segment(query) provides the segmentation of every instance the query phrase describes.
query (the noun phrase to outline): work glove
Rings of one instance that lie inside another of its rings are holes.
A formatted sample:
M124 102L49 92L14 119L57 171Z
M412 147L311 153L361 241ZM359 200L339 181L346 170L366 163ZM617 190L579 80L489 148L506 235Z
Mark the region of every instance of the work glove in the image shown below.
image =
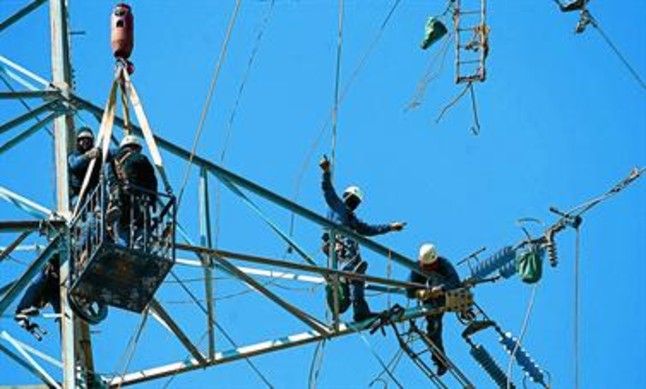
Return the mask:
M319 163L320 168L324 171L322 172L329 172L330 170L330 162L325 154L323 156Z
M90 159L94 159L99 157L101 153L101 150L98 148L93 148L91 149L85 153L85 156Z
M399 231L403 230L407 223L405 222L395 222L390 224L390 227L392 231Z
M427 289L420 289L415 292L415 294L416 298L421 301L425 301L431 298L431 291Z

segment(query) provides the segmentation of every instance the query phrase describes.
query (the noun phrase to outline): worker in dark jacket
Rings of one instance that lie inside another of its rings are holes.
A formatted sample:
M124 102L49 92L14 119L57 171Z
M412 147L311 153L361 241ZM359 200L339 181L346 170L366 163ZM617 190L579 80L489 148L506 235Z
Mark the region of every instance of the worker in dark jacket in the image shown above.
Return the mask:
M445 258L438 255L435 246L427 242L420 247L419 256L419 265L421 270L430 275L427 277L411 270L409 280L411 283L427 285L427 289L421 289L411 288L407 290L407 294L408 298L416 298L426 304L439 307L445 303L443 297L430 297L439 292L454 289L460 287L460 280L458 274L452 264ZM444 350L442 338L442 320L443 314L427 315L427 333L432 342L437 346L440 351L444 354ZM441 376L446 372L447 366L443 359L433 352L432 359L437 367L437 374Z
M379 225L371 225L362 221L356 216L355 211L363 199L363 195L358 187L350 186L344 191L342 199L338 196L331 181L330 162L325 156L320 162L320 166L323 172L322 177L322 187L325 200L329 208L328 218L332 221L341 225L361 235L368 236L383 234L393 231L401 231L406 224L401 222ZM353 239L337 234L335 240L335 251L339 266L343 270L364 274L369 264L361 259L358 242ZM364 296L365 280L351 280L350 296L353 308L353 317L355 321L362 321L376 316L369 308ZM329 256L330 239L328 231L322 235L324 242L323 251Z
M69 178L70 198L74 199L79 195L87 170L89 167L91 160L100 158L100 149L95 147L94 135L89 127L82 127L77 130L76 139L76 150L68 156L68 168ZM96 163L89 181L86 193L89 193L98 183L100 175L100 162Z
M37 324L31 321L31 318L36 317L47 304L51 305L55 313L60 314L61 310L61 305L59 283L59 256L55 254L28 287L18 304L16 309L14 318L17 323L35 336L40 341L44 332Z
M133 135L126 135L121 142L118 151L112 159L107 170L108 181L110 188L110 202L106 217L108 223L116 222L115 226L118 236L125 240L128 245L135 242L130 242L130 234L134 233L135 238L141 235L142 229L146 221L150 222L150 211L155 209L156 196L158 183L153 166L148 159L142 152L142 147L137 137Z

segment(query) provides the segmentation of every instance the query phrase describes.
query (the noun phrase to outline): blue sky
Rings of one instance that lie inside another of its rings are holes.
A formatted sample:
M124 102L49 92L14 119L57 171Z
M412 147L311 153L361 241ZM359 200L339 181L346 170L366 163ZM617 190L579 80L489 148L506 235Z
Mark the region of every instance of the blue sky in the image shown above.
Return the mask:
M429 84L420 107L404 111L440 44L426 51L418 49L427 17L444 11L443 1L402 1L371 54L349 88L338 115L335 185L360 184L367 196L358 213L369 222L408 221L407 230L376 239L413 258L421 242L434 241L442 254L455 262L483 245L492 251L523 238L515 220L529 216L552 222L549 205L566 209L607 190L635 166L646 166L646 134L645 93L592 27L582 35L572 34L578 16L559 13L551 0L490 3L487 18L491 29L487 81L476 86L482 134L471 135L472 115L468 98L463 99L437 124L434 118L461 89L453 83L453 50L450 46L441 74ZM314 144L333 103L337 29L337 2L320 0L276 1L246 83L231 128L225 167L291 199L310 148L315 155L305 167L298 202L324 215L317 158L332 149L330 129ZM646 381L641 371L646 361L645 309L646 185L642 180L585 215L581 233L581 273L580 349L581 387L642 387ZM132 1L136 30L133 79L155 132L189 150L234 1ZM535 360L552 374L554 387L573 387L573 299L574 231L559 235L560 265L547 268L538 289L524 344ZM219 161L234 104L269 1L243 1L198 149L200 155ZM70 2L70 29L86 32L71 39L77 93L103 107L115 65L109 47L109 17L112 1ZM302 325L262 296L249 293L216 301L218 321L241 346L305 330ZM1 184L47 206L53 206L52 141L43 131L0 158ZM220 203L218 244L225 249L282 258L286 246L237 198L224 189ZM641 1L594 2L589 9L640 75L646 74L646 32L638 28L646 15L646 5ZM319 387L365 387L382 370L359 336L337 339L326 346ZM1 34L0 53L48 79L50 74L48 10L45 6ZM390 8L392 1L346 1L340 83L346 85ZM518 334L532 288L513 279L476 288L476 299L505 330ZM107 320L93 328L95 358L100 372L122 372L119 361L140 317L113 308ZM253 361L273 385L287 388L306 387L313 344L258 357ZM187 353L161 326L149 319L129 368L134 370L182 360ZM171 385L177 387L262 387L262 383L243 361L175 377ZM165 283L157 296L197 344L203 334L205 318L175 283ZM452 315L445 316L445 343L448 354L479 387L491 387L491 382L468 355L468 347L459 336L462 328ZM322 288L282 281L271 289L320 318L324 316ZM197 173L193 170L178 217L194 238L198 238ZM323 264L318 248L320 228L297 217L295 238ZM34 379L3 357L0 367L1 384L34 383ZM424 376L405 358L394 375L409 388L427 385ZM387 361L397 351L396 339L391 335L368 337L377 353ZM173 186L178 191L187 163L163 153ZM508 361L492 333L477 337L505 368ZM38 347L55 356L59 352L55 323L46 321L50 334ZM239 281L217 278L217 297L246 290ZM289 227L289 212L259 200L266 212L285 229ZM365 250L371 274L385 276L387 260ZM23 265L4 261L0 281L3 285L22 273ZM5 99L0 102L0 122L5 122L25 109ZM25 342L35 343L7 317L2 317L0 327ZM24 219L29 217L6 203L0 204L0 219ZM27 2L0 0L0 18L5 18ZM202 271L176 266L177 275L185 279L202 278ZM370 298L373 310L387 306L385 296ZM391 276L402 280L408 273L396 265ZM189 283L195 294L203 296L201 283ZM231 348L217 333L218 350ZM98 129L92 116L82 113L80 117ZM0 244L7 245L14 236L4 234ZM32 256L18 253L16 260L28 261ZM165 380L145 385L158 388ZM17 132L0 137L3 143ZM517 384L522 374L514 367ZM463 278L469 269L458 268Z

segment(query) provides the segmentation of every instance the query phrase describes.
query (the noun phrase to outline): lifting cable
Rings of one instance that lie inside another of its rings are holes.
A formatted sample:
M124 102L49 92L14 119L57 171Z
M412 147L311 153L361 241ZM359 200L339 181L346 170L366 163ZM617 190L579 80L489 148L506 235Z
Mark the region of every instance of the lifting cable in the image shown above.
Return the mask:
M467 91L470 92L474 124L470 128L474 135L478 135L480 132L480 126L477 105L475 97L475 92L473 86L473 82L469 81L466 85L464 89L442 109L435 121L436 124L440 122L446 112L450 109L465 95Z
M125 357L127 359L123 365L122 372L119 376L120 380L119 384L117 385L117 389L121 388L123 381L133 357L140 338L142 332L147 320L149 312L147 308L143 313L139 324L135 329L135 331L131 337L124 353L118 362L120 363L124 362L123 361Z
M387 366L390 371L394 372L402 357L404 352L403 348L400 347L395 353L391 359L388 363ZM383 375L386 374L386 370L384 369L370 382L369 387L371 387L377 382L384 382ZM411 343L415 340L413 338L414 336L410 331L407 335L407 339L404 341L407 345Z
M225 132L225 138L222 150L220 154L220 161L223 165L228 149L232 132L232 128L242 96L251 73L252 68L259 50L261 42L272 15L275 3L275 0L271 0L269 6L264 15L260 24L250 56L247 63L247 66L242 77L234 103L227 122L227 126Z
M230 113L225 132L225 137L223 147L220 154L220 164L223 166L230 142L233 124L237 114L237 111L254 63L260 47L261 42L274 10L275 0L271 0L270 4L263 17L255 39L255 42L248 60L246 68L241 80L233 107ZM215 189L215 209L216 215L214 233L214 237L215 247L218 247L220 229L221 191L221 186L217 185Z
M574 317L573 328L573 347L574 369L574 388L579 389L579 312L580 290L580 226L575 227L575 252L574 275L574 296L573 300L574 302L573 313Z
M338 0L338 31L337 40L336 63L334 87L334 95L332 115L332 133L331 156L331 170L330 174L333 176L336 166L336 148L337 138L338 112L340 100L339 90L341 67L341 60L343 41L343 27L344 5L344 0ZM327 339L323 338L317 345L312 360L308 380L308 385L309 389L315 389L322 364L323 354ZM335 321L338 317L338 295L336 287L334 289L334 315ZM289 236L293 238L293 224L295 215L292 211L290 226ZM332 266L332 258L334 258L334 248L330 252L328 266ZM288 246L287 252L291 252L292 245ZM334 241L334 233L331 238L333 243ZM338 278L335 277L336 283L339 283ZM326 309L326 316L328 316L328 312ZM334 247L334 243L330 244Z
M625 56L621 53L617 47L610 39L607 34L603 31L599 25L598 21L587 11L585 11L587 14L593 27L597 30L604 40L621 61L634 78L642 88L642 89L646 89L646 85L637 72L630 64L627 60Z
M323 340L317 343L312 359L308 376L308 389L316 389L319 376L323 360L324 350L327 343L325 337Z
M377 360L381 366L384 370L397 386L398 388L403 389L404 387L397 379L382 359L374 349L363 333L363 331L357 331L366 346L371 353Z
M415 93L408 104L403 111L407 112L420 106L429 84L439 76L443 70L446 58L453 34L452 32L447 35L441 48L430 60L426 70L424 74L417 84ZM435 72L434 69L437 65L439 61L439 67Z
M183 194L189 178L194 157L195 157L197 147L206 119L216 87L222 65L226 56L228 46L239 10L241 4L241 0L236 0L235 7L230 17L225 38L222 44L218 60L214 70L205 102L203 106L197 128L195 134L190 156L188 161L182 183L179 193L176 207L178 208L181 202Z
M341 60L343 41L343 26L344 4L344 0L338 0L338 36L337 41L336 64L335 76L334 93L334 101L332 115L332 135L331 158L331 174L333 177L336 166L336 154L337 132L338 119L339 99L339 90L341 66Z
M366 64L368 59L376 47L382 36L397 7L401 2L401 0L394 0L393 4L372 41L363 53L359 62L345 84L339 98L339 106L344 100L350 88L360 72ZM297 201L300 195L301 185L310 162L320 143L330 123L334 111L334 107L332 107L326 117L314 141L311 145L305 157L297 175L294 188L294 194L291 200ZM295 225L295 215L292 211L290 219L289 235L293 236Z
M506 377L507 377L506 389L511 389L512 381L512 377L513 361L519 348L528 326L531 313L535 301L536 293L539 284L537 282L532 288L525 315L517 340L511 353L509 358Z
M452 30L444 39L444 44L435 55L431 57L426 71L416 86L416 90L414 96L404 110L406 112L419 106L424 96L429 83L435 79L441 73L444 66L446 55L454 32ZM449 11L455 10L454 1L456 0L448 0L445 10L440 16L442 17L446 16ZM433 69L438 61L440 65L437 71L433 73Z
M580 10L580 18L575 31L577 33L582 33L587 25L590 24L597 30L606 43L617 56L634 78L639 85L644 89L646 89L646 85L637 72L630 64L625 56L620 51L617 46L613 43L609 37L600 26L597 19L587 10L587 2L590 0L578 0L573 3L580 2L579 7L570 9L569 11ZM565 9L566 7L558 0L553 1L558 5L562 12L569 12Z

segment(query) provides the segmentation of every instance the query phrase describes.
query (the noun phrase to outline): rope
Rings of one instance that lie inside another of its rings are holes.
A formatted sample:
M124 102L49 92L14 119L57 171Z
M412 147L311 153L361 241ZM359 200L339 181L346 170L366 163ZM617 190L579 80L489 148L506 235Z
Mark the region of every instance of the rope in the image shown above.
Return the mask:
M475 135L479 135L480 131L480 126L477 107L477 104L475 96L474 88L472 83L470 83L470 87L469 88L472 106L473 117L474 121L474 126L471 127L471 129L474 134Z
M233 107L228 120L225 135L225 141L220 156L220 161L224 162L227 150L230 143L230 139L232 132L232 126L236 116L240 101L251 72L251 70L258 52L264 33L272 15L272 12L274 8L275 0L271 0L268 10L264 14L259 30L256 37L254 46L247 63L247 66L243 75Z
M646 85L637 72L630 64L626 58L619 50L615 44L611 41L609 37L601 28L598 22L588 11L584 11L590 19L591 24L597 30L604 40L621 61L634 78L638 84L643 88L641 89L646 89Z
M445 113L457 103L461 98L469 89L471 85L470 81L461 92L443 108L441 112L437 118L435 122L439 123Z
M162 387L162 389L164 389L168 388L176 376L178 374L176 373L169 377L169 378ZM200 348L202 344L208 334L208 330L206 330L206 331L202 333L201 337L200 337L196 346ZM190 361L192 357L191 353L186 355L185 361Z
M397 386L401 389L405 388L397 379L374 349L366 338L362 331L359 331L358 333L366 346L371 353L377 360L384 370Z
M404 352L402 348L399 348L391 359L387 365L390 371L394 371L396 368L402 357ZM382 378L385 373L386 375L386 370L382 370L373 380L369 385L371 387L377 382L384 382L383 378ZM411 343L413 335L409 333L406 341L407 345Z
M386 270L387 280L391 280L392 276L392 272L393 268L392 263L392 253L390 250L388 251L387 266ZM387 293L387 305L388 309L392 309L391 293Z
M573 342L574 370L574 388L579 389L579 312L580 290L580 229L576 228L575 256L574 273L574 306L573 311L574 315Z
M522 326L518 337L515 345L509 359L507 370L507 381L506 388L511 389L512 377L513 361L527 329L533 305L535 301L536 291L539 284L535 284L532 289Z
M224 144L220 156L220 162L223 166L230 143L230 139L232 134L232 128L242 96L251 73L251 70L260 47L261 42L272 15L274 7L275 0L271 0L269 7L264 15L249 58L247 64L246 68L239 86L237 95L227 123ZM215 193L215 212L216 212L214 241L217 248L218 246L220 229L221 201L221 186L216 184Z
M363 54L359 62L345 84L339 98L339 105L343 102L350 88L367 61L383 34L397 7L402 0L395 0L387 15L383 21L377 33ZM297 201L299 197L302 183L307 168L323 137L331 119L334 107L332 107L319 130L318 134L307 153L304 159L296 178L294 189L293 201ZM289 235L293 236L295 225L295 213L292 212L290 219Z
M437 78L443 69L453 33L452 32L447 35L441 48L430 60L426 71L416 86L416 92L411 100L404 110L406 112L416 108L420 105L430 82ZM434 73L433 69L439 61L439 67Z
M140 322L136 328L135 332L131 337L128 344L126 350L120 359L120 363L126 355L128 355L121 374L119 375L121 379L117 387L120 388L128 368L134 355L137 346L139 341L140 336L147 320L148 314L148 310L146 309L143 314Z
M205 281L207 277L198 277L196 278L188 278L180 279L180 283L181 282L188 283L197 283L197 282L201 283ZM212 282L213 281L232 281L235 279L232 277L211 277ZM179 282L177 281L172 280L168 280L163 283L168 284L178 284Z
M192 146L191 153L189 158L180 191L179 192L176 208L179 208L185 188L186 187L191 170L192 163L195 156L198 143L205 124L206 118L217 83L222 65L226 56L228 45L241 3L241 0L236 0L235 7L230 17L225 38L222 44L219 56L210 84L206 99L204 104L202 110Z
M336 164L335 164L337 136L338 113L339 105L339 89L341 66L341 61L343 38L343 24L344 4L344 0L338 0L338 34L337 43L336 66L335 76L334 101L332 119L332 137L331 160L331 174L333 175Z
M326 339L321 340L323 341L318 342L313 355L308 377L308 389L316 389L319 375L322 364L323 358L323 354L326 343Z
M171 269L170 273L173 278L178 281L184 291L185 291L204 314L209 315L206 309L195 296L186 285L184 285L174 272ZM251 368L258 376L269 388L273 389L274 387L259 370L248 357L244 357L244 359ZM239 347L228 334L224 329L217 321L213 321L213 323L217 328L225 337L232 347L237 348ZM171 380L177 373L177 372L171 376Z

